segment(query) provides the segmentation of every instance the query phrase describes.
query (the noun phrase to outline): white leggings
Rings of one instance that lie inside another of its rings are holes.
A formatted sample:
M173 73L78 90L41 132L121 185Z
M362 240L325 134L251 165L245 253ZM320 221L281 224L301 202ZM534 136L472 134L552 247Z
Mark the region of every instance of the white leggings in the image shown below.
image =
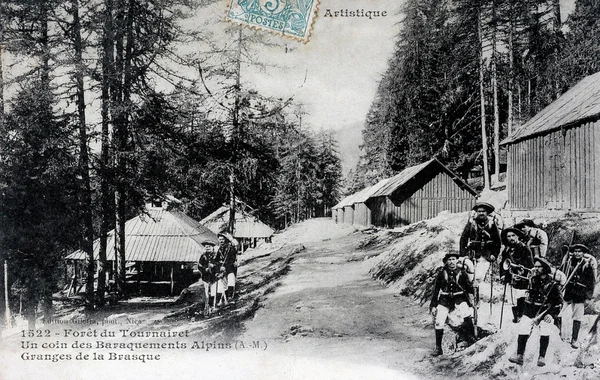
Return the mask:
M463 323L464 319L472 315L472 308L468 306L466 302L461 303L456 305L454 309L451 311L446 307L442 305L437 305L434 320L435 329L443 329L446 322L448 319L448 324L454 327L458 327Z
M519 335L530 335L532 331L534 324L532 319L526 316L523 316L518 324L517 329ZM540 332L540 336L549 336L551 331L555 327L553 323L548 323L543 320L538 325Z

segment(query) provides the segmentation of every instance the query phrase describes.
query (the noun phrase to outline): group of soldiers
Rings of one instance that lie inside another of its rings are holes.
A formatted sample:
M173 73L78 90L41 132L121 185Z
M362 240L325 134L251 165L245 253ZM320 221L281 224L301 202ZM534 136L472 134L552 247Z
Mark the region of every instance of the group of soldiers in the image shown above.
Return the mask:
M586 301L593 298L597 275L597 261L586 245L574 244L564 247L564 256L557 268L546 258L548 251L548 235L528 218L508 228L502 228L500 221L492 216L495 210L491 204L479 201L473 208L475 218L470 218L461 235L459 251L451 251L443 257L444 266L437 276L429 311L434 315L436 346L433 356L443 355L442 342L445 323L455 327L459 336L469 344L477 339L478 330L476 320L479 297L479 284L487 277L493 282L495 264L499 262L499 274L504 287L502 307L505 301L507 286L510 286L510 301L512 305L513 323L518 324L517 354L509 358L510 362L522 365L527 342L535 326L540 329L540 344L537 365L544 366L551 330L557 327L560 331L564 312L570 309L573 321L570 342L573 348L579 348L578 339ZM568 337L560 337L568 342Z
M198 270L200 271L205 293L205 306L204 312L207 316L219 306L226 305L234 300L235 291L237 272L237 248L233 245L231 240L224 234L218 234L218 246L212 241L205 241L202 243L204 250L198 261Z

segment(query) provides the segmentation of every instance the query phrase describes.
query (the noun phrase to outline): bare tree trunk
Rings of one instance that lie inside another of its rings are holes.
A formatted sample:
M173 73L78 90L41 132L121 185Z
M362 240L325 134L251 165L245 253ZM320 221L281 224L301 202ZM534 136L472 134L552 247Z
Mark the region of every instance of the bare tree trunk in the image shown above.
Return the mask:
M230 189L229 193L230 203L230 215L228 229L233 237L235 234L235 211L236 207L235 200L235 167L237 163L237 140L240 135L240 129L241 127L239 118L240 114L241 98L241 60L242 38L242 27L239 27L238 32L238 44L236 54L236 72L235 95L235 99L233 113L233 131L230 142L232 147L231 156L231 163L229 183Z
M490 188L490 182L488 162L488 152L485 115L485 105L484 82L484 69L483 46L483 38L482 15L482 9L480 5L478 21L478 29L480 48L480 60L479 64L480 76L479 84L480 88L480 108L482 143L483 168L484 170L484 189L489 190Z
M126 267L125 242L126 205L125 200L125 173L126 167L125 154L127 138L127 105L125 104L124 89L125 54L124 49L125 31L130 17L125 18L126 12L125 0L117 1L115 33L116 52L115 71L112 81L111 91L113 95L111 104L114 117L114 148L116 164L115 181L115 252L116 272L115 281L116 289L120 296L125 296Z
M105 0L104 21L104 33L102 37L103 50L102 63L101 106L101 116L102 120L101 139L100 174L101 208L100 243L99 249L97 274L98 272L98 283L97 294L98 304L103 305L106 286L105 280L106 276L107 262L106 258L108 235L112 218L110 214L112 210L110 190L111 174L109 171L110 163L110 137L109 133L110 115L110 85L114 72L113 68L114 62L114 55L113 50L114 46L113 15L113 0Z
M84 66L83 57L83 47L81 35L81 27L79 11L79 0L71 0L71 13L73 18L72 33L74 48L76 92L77 96L76 102L77 106L79 137L79 171L82 181L82 190L80 203L83 222L82 241L82 249L85 253L87 262L86 269L86 302L88 308L94 308L94 276L95 272L93 250L93 224L91 186L90 181L87 128L85 112Z
M513 127L513 102L514 70L514 40L513 42L515 28L514 11L513 2L509 2L510 6L510 15L508 41L509 64L508 85L508 104L507 127L509 137L512 133Z
M497 67L496 63L497 55L497 31L496 22L497 24L496 16L496 4L495 0L492 0L492 54L491 61L492 81L493 97L494 119L494 171L499 181L500 163L499 159L500 155L499 150L500 133L499 118L498 91L497 78Z

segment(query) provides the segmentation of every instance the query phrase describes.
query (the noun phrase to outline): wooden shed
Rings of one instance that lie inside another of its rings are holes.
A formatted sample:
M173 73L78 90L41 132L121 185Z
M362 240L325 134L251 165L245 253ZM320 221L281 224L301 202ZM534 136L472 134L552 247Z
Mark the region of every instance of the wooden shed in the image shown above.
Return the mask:
M203 251L202 242L211 241L218 243L217 235L182 212L170 211L162 207L154 207L147 205L145 212L127 221L125 225L125 257L127 270L126 277L126 285L130 291L138 291L144 294L176 294L199 278L193 271L200 255ZM109 283L114 280L115 268L115 233L112 229L108 235L106 258L110 264L107 274L109 278ZM66 260L74 264L76 275L86 259L86 254L80 249L66 256ZM93 245L94 260L98 259L100 240L96 239Z
M332 207L332 217L336 222L340 224L345 223L344 218L345 220L345 211L344 207L347 205L349 200L351 199L352 195L349 195L342 199L339 203Z
M235 220L233 236L238 242L242 243L243 247L248 246L255 247L259 238L269 242L274 234L274 230L263 222L253 214L253 210L243 202L237 201L235 213ZM227 230L230 218L230 206L224 205L200 221L200 224L206 227L213 232L216 233Z
M476 192L470 187L458 176L436 159L432 159L421 164L407 168L395 176L390 178L378 188L370 194L369 198L365 203L370 210L372 224L378 226L392 228L434 217L442 211L447 210L451 212L462 212L471 208L475 200Z
M358 225L367 226L367 227L372 225L372 216L371 209L367 206L367 202L371 197L375 193L389 182L391 178L387 178L380 181L374 185L366 188L356 194L352 201L353 201L354 211L354 224Z
M509 207L513 210L567 210L583 212L600 212L600 72L585 78L535 116L502 142L508 149L507 183Z

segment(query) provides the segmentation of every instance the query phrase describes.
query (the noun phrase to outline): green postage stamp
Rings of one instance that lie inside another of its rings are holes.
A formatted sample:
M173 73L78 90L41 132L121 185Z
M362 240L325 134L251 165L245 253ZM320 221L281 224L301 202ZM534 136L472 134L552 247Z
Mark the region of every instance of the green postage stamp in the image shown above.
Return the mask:
M228 6L226 18L231 21L244 24L264 30L274 32L278 34L291 37L302 41L307 42L310 36L313 22L316 15L319 0L228 0Z

